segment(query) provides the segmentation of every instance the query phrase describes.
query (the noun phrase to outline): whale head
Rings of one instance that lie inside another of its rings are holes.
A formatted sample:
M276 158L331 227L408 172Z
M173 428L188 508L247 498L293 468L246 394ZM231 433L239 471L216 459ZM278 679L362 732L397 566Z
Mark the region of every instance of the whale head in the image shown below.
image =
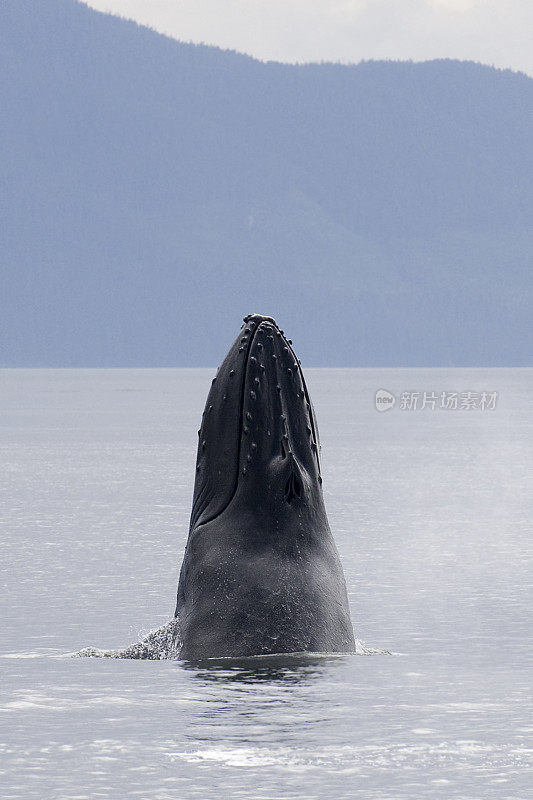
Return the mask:
M176 609L182 640L180 658L192 659L306 651L348 652L355 647L343 571L328 523L322 495L318 428L300 365L290 342L272 317L255 314L246 317L242 328L211 384L200 428L193 503L188 540L180 573Z
M193 505L190 526L191 531L211 521L236 504L248 509L248 513L271 521L291 515L298 519L305 512L320 512L322 505L319 435L315 416L300 365L290 342L272 317L252 314L244 318L244 324L212 382L200 426ZM260 526L264 536L269 534L268 525Z

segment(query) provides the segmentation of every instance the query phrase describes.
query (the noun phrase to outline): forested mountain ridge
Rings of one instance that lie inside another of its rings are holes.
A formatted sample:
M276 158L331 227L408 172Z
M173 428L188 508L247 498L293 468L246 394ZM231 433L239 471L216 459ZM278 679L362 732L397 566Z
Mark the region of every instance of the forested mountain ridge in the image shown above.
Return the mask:
M276 316L293 338L305 364L369 366L530 365L533 346L531 319L533 244L533 80L524 75L465 62L368 62L355 66L266 64L233 52L177 42L128 21L101 14L73 0L2 0L0 7L0 139L1 219L0 366L168 366L217 364L241 316L254 310Z

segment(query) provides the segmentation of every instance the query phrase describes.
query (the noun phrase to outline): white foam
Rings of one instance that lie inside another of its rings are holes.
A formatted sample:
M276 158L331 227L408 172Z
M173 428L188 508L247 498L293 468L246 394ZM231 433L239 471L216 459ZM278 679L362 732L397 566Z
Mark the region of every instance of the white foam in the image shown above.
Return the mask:
M179 621L175 618L159 628L153 630L142 640L122 650L104 650L94 647L87 647L72 655L79 657L114 658L150 660L178 659L181 647L181 641L179 625Z

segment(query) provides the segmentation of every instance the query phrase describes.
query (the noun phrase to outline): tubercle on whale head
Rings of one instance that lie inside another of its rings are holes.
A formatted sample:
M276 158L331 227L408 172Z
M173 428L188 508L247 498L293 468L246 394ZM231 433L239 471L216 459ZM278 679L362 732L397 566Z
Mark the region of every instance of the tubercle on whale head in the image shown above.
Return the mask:
M310 501L322 502L318 428L300 364L288 339L272 317L258 314L245 316L241 330L213 379L200 426L193 505L190 531L220 515L237 494L248 493L257 497L268 495L270 501L284 503L297 507Z
M259 318L255 316L247 320L258 325L251 343L245 378L242 403L243 413L243 427L241 443L240 464L243 486L247 477L256 492L275 471L284 482L283 489L286 502L304 500L315 484L320 482L320 468L318 434L316 422L300 365L290 342L272 318Z

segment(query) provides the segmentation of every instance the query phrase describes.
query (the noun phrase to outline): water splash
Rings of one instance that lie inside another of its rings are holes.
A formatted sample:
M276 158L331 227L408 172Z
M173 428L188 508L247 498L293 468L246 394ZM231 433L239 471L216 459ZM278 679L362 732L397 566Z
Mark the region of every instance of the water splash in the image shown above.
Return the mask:
M179 624L179 620L175 618L159 628L152 631L141 641L121 650L103 650L93 647L86 647L74 654L77 657L116 658L127 659L155 660L178 659L181 648L181 638Z
M355 649L352 654L359 655L363 655L367 656L374 655L391 655L391 652L387 650L370 647L368 646L360 640L355 640Z

